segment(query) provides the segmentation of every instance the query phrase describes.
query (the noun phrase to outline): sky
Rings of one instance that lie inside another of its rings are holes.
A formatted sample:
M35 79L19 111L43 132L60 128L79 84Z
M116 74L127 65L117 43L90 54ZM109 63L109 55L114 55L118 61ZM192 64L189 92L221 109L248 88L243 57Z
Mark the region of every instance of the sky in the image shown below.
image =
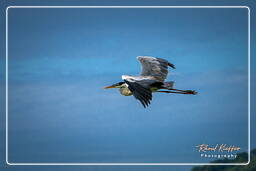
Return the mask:
M248 37L248 12L247 8L225 9L74 9L25 9L9 8L8 13L8 24L9 108L8 122L9 126L9 162L17 163L64 162L120 162L164 162L168 163L179 162L210 162L210 159L202 158L194 146L205 143L213 145L222 143L239 146L242 152L247 151L248 145ZM135 56L154 56L163 58L174 64L177 69L169 69L169 75L167 79L175 81L175 89L192 89L200 92L195 96L170 94L153 94L152 104L146 109L133 97L124 97L120 95L118 90L104 90L103 87L121 81L122 74L139 75L141 67Z

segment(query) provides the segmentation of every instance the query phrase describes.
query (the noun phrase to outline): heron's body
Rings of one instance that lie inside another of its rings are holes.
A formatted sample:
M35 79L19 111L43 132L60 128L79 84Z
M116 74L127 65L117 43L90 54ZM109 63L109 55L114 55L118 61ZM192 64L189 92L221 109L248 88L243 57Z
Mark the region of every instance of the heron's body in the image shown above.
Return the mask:
M152 93L155 92L173 93L184 94L196 94L196 92L191 90L183 90L173 89L173 85L174 83L173 81L165 82L165 80L168 74L168 67L173 67L171 68L175 69L174 65L168 62L167 60L159 58L146 56L138 56L137 59L141 62L142 66L142 71L140 76L134 76L124 75L122 76L123 82L120 82L111 86L105 87L108 88L119 88L121 94L125 96L130 96L132 95L141 102L144 107L148 106L149 105L151 100L152 100ZM165 89L165 91L158 91L161 89Z

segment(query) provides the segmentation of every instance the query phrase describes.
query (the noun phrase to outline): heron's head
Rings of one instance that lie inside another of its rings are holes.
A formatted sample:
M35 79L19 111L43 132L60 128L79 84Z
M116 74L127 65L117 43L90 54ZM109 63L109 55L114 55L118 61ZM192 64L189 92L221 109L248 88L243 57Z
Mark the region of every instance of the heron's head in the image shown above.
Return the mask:
M114 88L120 88L124 86L126 84L124 82L121 82L114 84L110 86L104 87L105 89Z

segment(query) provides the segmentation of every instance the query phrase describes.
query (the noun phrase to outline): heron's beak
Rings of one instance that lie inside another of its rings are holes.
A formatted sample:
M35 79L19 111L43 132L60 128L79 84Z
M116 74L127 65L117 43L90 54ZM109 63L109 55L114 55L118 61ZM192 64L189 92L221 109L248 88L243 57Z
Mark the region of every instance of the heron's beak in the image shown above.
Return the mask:
M116 88L116 85L112 85L110 86L104 87L104 89L115 88Z

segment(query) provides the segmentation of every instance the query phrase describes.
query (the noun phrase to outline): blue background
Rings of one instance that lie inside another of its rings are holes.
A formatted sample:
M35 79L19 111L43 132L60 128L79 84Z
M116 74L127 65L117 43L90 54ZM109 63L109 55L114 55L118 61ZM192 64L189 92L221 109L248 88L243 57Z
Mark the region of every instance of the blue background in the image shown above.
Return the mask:
M235 144L241 147L244 152L247 148L247 97L247 54L247 8L242 9L9 9L9 162L208 162L209 159L201 158L196 150L195 146L202 143L214 144L219 143ZM132 97L122 97L117 90L103 90L102 87L120 81L122 74L137 75L140 71L140 65L135 57L139 55L147 55L165 58L176 65L176 70L170 70L168 80L175 80L175 88L186 89L195 89L200 93L196 96L155 94L151 107L145 109ZM254 71L252 68L252 93L255 86ZM179 167L180 170L187 170L189 167ZM47 5L69 5L51 3ZM252 66L256 65L252 58ZM252 104L255 98L252 94ZM6 151L3 145L2 152ZM99 3L93 5L106 5ZM100 169L93 167L87 167L93 169ZM4 80L0 83L4 86ZM1 131L4 133L4 125Z

